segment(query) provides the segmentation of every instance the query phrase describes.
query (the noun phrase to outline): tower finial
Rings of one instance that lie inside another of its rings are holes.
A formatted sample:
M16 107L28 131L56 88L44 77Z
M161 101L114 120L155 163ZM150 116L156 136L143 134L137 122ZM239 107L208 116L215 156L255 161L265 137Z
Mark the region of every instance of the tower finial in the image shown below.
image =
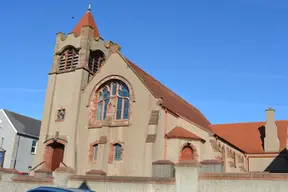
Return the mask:
M91 11L91 3L89 3L88 6L88 11Z

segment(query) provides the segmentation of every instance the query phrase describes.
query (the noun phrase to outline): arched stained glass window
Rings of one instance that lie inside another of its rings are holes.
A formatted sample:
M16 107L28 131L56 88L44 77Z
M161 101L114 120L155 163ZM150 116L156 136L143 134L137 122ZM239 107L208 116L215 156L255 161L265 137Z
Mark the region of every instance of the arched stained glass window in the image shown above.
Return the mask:
M116 107L115 116L116 120L129 119L130 95L129 90L126 84L119 80L113 80L111 81L106 82L108 83L103 84L97 92L97 109L96 120L105 120L107 116L107 112L111 110L107 108L111 107L110 106L109 104L112 99L116 99Z

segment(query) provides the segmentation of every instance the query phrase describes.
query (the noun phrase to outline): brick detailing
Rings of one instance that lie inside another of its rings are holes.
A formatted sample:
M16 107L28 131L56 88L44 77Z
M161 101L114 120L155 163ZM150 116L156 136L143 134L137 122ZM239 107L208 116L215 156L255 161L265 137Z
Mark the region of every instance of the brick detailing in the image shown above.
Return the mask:
M186 143L182 145L181 150L179 157L179 161L188 160L187 157L188 154L184 154L187 152L190 152L191 154L191 159L189 160L198 160L198 156L199 156L196 148L193 144L189 143ZM191 151L192 152L188 151L190 147Z
M210 141L211 145L214 150L214 152L220 152L221 147L219 142L218 144L215 139L211 139Z
M93 162L94 150L94 145L106 144L107 142L107 136L101 136L99 140L93 141L95 142L90 143L89 148L88 159L90 163Z
M111 75L101 80L94 88L90 96L89 103L88 102L89 112L89 118L88 127L91 128L101 128L104 126L112 126L110 127L117 126L127 126L131 124L132 118L132 110L131 112L132 107L132 103L135 102L135 98L133 88L132 88L130 83L123 77L114 75ZM107 121L105 120L97 121L97 116L96 118L97 112L97 91L106 83L112 80L119 80L123 82L128 88L130 96L129 97L129 102L130 100L129 107L129 118L127 119L116 120L114 117L115 115L113 114L115 106L113 106L113 103L115 103L111 97L111 99L112 107L109 103L110 107L110 113L111 111L109 118L107 115Z
M123 161L124 147L124 143L122 142L116 141L110 144L110 150L108 158L108 163L111 164L118 162L122 162ZM115 146L116 144L120 144L121 146L121 159L116 161L114 160L115 156Z
M149 125L158 125L159 115L159 110L153 110L151 113L149 123Z

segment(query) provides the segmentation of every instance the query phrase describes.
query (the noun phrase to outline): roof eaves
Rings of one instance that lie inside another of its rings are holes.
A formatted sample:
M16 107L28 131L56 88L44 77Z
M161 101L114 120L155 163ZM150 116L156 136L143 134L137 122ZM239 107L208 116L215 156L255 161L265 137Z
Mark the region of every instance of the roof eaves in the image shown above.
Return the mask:
M12 127L16 134L17 133L19 132L17 130L11 121L5 110L6 109L1 109L1 110L8 121L9 123ZM7 109L7 111L8 111L8 110Z

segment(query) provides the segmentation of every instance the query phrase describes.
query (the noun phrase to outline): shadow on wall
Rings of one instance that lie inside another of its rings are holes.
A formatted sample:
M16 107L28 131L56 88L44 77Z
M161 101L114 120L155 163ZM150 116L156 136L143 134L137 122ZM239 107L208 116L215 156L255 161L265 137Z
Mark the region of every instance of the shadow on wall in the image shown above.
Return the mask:
M270 164L265 170L265 172L276 173L288 173L288 152L285 148L284 150L282 150ZM260 134L260 138L262 142L262 147L264 151L264 146L265 130L265 126L262 126L258 128Z
M288 152L285 148L284 150L282 150L279 154L270 164L265 170L266 172L275 173L288 173Z
M261 144L262 142L262 147L264 150L264 145L265 131L265 126L262 126L258 128L260 134Z

